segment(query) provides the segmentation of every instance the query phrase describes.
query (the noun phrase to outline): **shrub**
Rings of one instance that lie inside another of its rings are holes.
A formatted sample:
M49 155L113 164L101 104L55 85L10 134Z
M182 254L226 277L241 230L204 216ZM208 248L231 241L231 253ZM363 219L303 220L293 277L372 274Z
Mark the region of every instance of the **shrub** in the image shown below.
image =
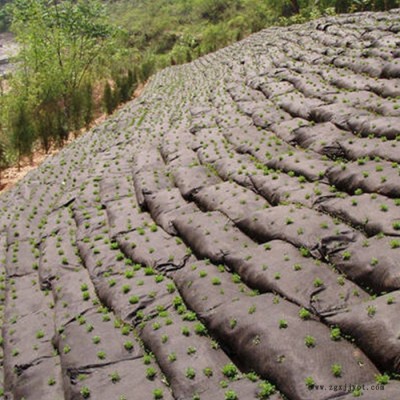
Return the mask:
M199 335L200 336L205 336L207 334L207 330L205 326L201 323L197 323L194 328L195 333Z
M54 377L52 377L48 379L48 382L47 382L49 386L54 386L56 383L56 381Z
M221 280L217 277L213 277L211 281L212 284L215 285L221 285Z
M310 348L310 347L314 347L315 346L315 342L316 342L315 338L309 335L307 335L304 340L306 346Z
M112 383L116 383L120 381L121 379L119 373L116 371L110 374L110 378L112 382Z
M156 377L157 373L155 369L152 367L148 367L146 371L146 375L147 379L152 380Z
M184 336L190 336L190 331L188 327L184 326L181 331Z
M171 362L177 361L176 360L177 358L176 353L172 352L174 353L170 353L168 356L168 360Z
M268 399L271 395L275 393L276 389L274 385L273 385L269 382L262 382L259 384L260 392L259 390L259 395L260 399Z
M237 393L233 390L229 390L225 392L225 400L237 400L238 398L238 397Z
M194 379L196 375L196 373L194 369L190 367L186 369L185 376L189 379Z
M303 308L301 308L299 312L299 315L301 319L306 320L310 319L311 315L311 314L307 309Z
M86 386L84 386L80 391L80 393L84 399L86 399L90 397L90 393L91 393L89 388Z
M223 375L232 380L235 379L238 374L238 370L236 366L234 364L230 363L228 364L226 364L222 369L222 371Z
M288 326L288 324L286 320L280 320L279 323L279 328L282 329L286 329Z
M164 395L163 397L163 390L159 388L158 388L153 391L153 396L154 400L156 400L163 399Z
M339 364L333 364L331 367L331 371L334 377L340 377L342 374L342 366Z
M307 388L310 389L314 388L315 384L315 383L314 379L310 376L305 378L305 383Z
M42 330L40 330L36 332L36 338L39 339L43 338L45 335L44 331Z
M332 340L337 341L341 339L341 333L340 328L332 328L330 332L330 336Z
M375 379L378 384L384 385L388 383L389 383L390 378L389 375L385 374L380 374L375 376Z
M100 343L101 339L100 336L93 336L92 341L95 345L96 344Z
M132 341L126 341L124 344L124 348L129 351L133 349L134 347L134 345Z

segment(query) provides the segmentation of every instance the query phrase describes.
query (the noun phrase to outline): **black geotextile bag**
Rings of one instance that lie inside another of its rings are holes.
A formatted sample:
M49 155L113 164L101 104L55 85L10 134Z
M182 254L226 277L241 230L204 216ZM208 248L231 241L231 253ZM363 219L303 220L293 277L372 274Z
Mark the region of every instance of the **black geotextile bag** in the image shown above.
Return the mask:
M296 75L288 73L284 78L293 83L294 87L308 98L323 98L324 95L338 92L337 88L323 80L321 76L315 73L311 72L312 73L304 73Z
M156 270L149 266L132 265L129 259L118 259L109 270L107 275L98 276L94 281L96 292L103 303L125 321L136 325L143 318L137 314L141 309L146 315L153 315L159 307L166 309L172 304L172 300L176 289L170 279L158 273Z
M155 391L161 395L163 400L175 400L170 388L165 383L162 373L153 359L150 364L142 357L138 357L134 359L125 360L96 367L91 365L83 369L69 369L65 378L69 385L65 385L68 391L65 395L65 398L74 399L82 399L82 391L85 392L85 388L90 388L90 399L100 400L104 400L128 398L133 395L136 399L153 399L155 395ZM146 378L150 370L152 378Z
M252 144L257 145L262 143L271 137L271 133L260 129L254 126L238 126L231 129L225 130L223 131L223 135L225 139L229 141L235 148L237 148L244 144Z
M219 144L223 143L223 136L221 128L215 127L217 128L203 129L197 132L193 135L193 139L191 147L195 152L202 147L206 148L214 144Z
M244 154L248 153L262 162L266 159L269 159L273 156L289 151L294 148L284 142L274 133L263 130L259 128L255 129L255 127L249 127L251 130L245 127L241 127L234 130L230 130L224 133L224 136L234 148L234 150L240 154ZM270 130L272 130L277 125L273 125Z
M16 241L11 245L8 246L5 264L6 273L8 277L18 277L28 275L34 273L38 266L39 260L40 252L35 245L35 242L28 240L20 241Z
M76 230L76 225L69 207L63 207L50 213L47 217L40 232L40 239L43 240L60 232L66 233L70 230Z
M284 111L272 102L266 100L264 105L253 112L252 117L253 122L257 127L266 128L270 126L275 123L283 122L283 121L291 119L291 115Z
M314 108L311 112L310 116L314 121L319 122L330 122L336 125L342 129L350 130L351 128L349 124L351 120L358 120L363 117L367 118L371 118L375 115L370 112L365 110L361 110L357 108L348 106L349 105L338 103L333 103Z
M374 237L367 239L358 237L354 243L349 243L347 247L340 248L336 246L334 242L330 243L322 243L326 256L335 267L350 279L362 286L370 289L377 293L386 292L400 289L400 244L398 238L382 237Z
M200 115L192 118L189 131L190 131L190 133L194 134L203 129L207 129L211 128L216 127L217 123L216 120L217 114L213 112L204 115Z
M398 60L399 59L397 59L386 63L385 64L382 71L381 76L382 78L386 78L390 79L395 78L400 78L400 64Z
M178 188L174 188L160 191L154 194L145 196L146 202L151 216L155 223L165 230L168 234L175 235L177 233L172 223L176 217L183 215L195 213L198 209L195 204L186 202L182 196Z
M355 387L348 388L348 394L338 397L334 397L334 399L339 400L353 400L358 396L362 396L362 400L390 400L397 399L399 395L400 391L400 382L396 381L391 381L387 384L384 385L376 382L377 381L372 381L365 384L364 387L360 386L360 387L355 386ZM333 386L333 390L335 390L335 386Z
M224 348L239 362L239 367L245 370L253 370L263 378L276 383L282 393L295 400L309 400L312 393L313 399L330 399L326 392L312 392L310 388L317 384L331 384L333 380L338 384L362 383L373 380L378 371L363 353L344 340L337 341L331 340L329 328L309 316L303 319L298 315L301 308L271 293L252 297L238 284L232 283L229 273L221 271L211 264L198 263L175 273L175 282L184 300L207 327L211 335L224 344Z
M79 203L74 203L73 208L73 215L77 228L76 236L79 241L85 238L89 238L95 235L100 233L104 234L108 230L107 215L105 209L99 209L93 206L80 206Z
M381 137L389 139L395 139L400 133L400 117L382 116L383 117L375 116L360 116L359 118L353 117L348 120L348 125L350 129L360 135L365 137L371 135L382 138Z
M302 127L297 129L293 132L293 139L291 144L297 144L303 148L307 148L319 154L328 156L330 158L334 159L338 157L343 157L344 154L341 148L341 142L354 136L350 133L339 129L328 121L327 123L318 124L313 126Z
M160 152L165 162L167 163L176 158L178 153L182 149L186 149L191 147L194 140L194 137L187 129L177 130L178 131L173 130L168 132L164 134L160 147Z
M168 234L154 224L124 234L118 235L116 239L123 253L132 260L137 263L156 268L159 271L164 271L172 270L183 267L187 258L190 256L190 251L181 240ZM197 213L188 215L192 215L196 218Z
M146 166L153 165L161 165L163 162L162 156L156 147L147 145L148 146L138 146L137 151L133 155L133 162L134 170L137 171L141 169Z
M305 119L301 118L293 118L290 120L271 125L270 130L275 133L277 137L288 143L294 138L293 133L295 130L301 127L310 125L310 122ZM294 147L291 146L293 151ZM286 149L283 151L287 151Z
M375 102L376 103L370 106L370 107L373 111L386 117L399 117L400 115L400 109L398 106L398 100L392 100L388 99L383 101L378 97L379 101Z
M255 212L248 216L237 222L238 227L259 243L261 243L276 239L280 239L288 242L299 248L303 247L307 249L317 258L322 258L325 256L323 243L329 243L332 241L344 248L350 243L354 241L362 235L350 227L335 220L331 217L311 209L305 208L298 205L281 205Z
M27 381L33 380L29 382L39 392L43 391L49 378L45 372L50 365L54 365L55 361L51 340L54 333L54 326L53 313L49 305L50 300L40 289L38 282L28 275L16 278L8 282L9 287L6 296L3 330L2 334L4 339L3 347L4 353L4 361L5 391L11 391L15 396L28 394ZM57 386L48 390L54 395L60 392L60 379ZM59 378L55 366L53 373Z
M199 213L179 217L174 220L174 225L180 236L191 249L198 258L207 258L217 263L222 262L224 256L242 249L251 249L257 245L238 229L223 213L217 212Z
M109 234L112 238L123 232L128 232L143 226L152 224L153 221L149 213L142 211L138 205L134 197L121 198L122 199L106 203L107 224L109 227L110 232Z
M327 171L327 176L331 184L344 191L349 193L353 193L358 189L370 193L378 193L389 197L400 198L400 166L391 163L387 161L376 161L366 160L364 161L356 162L339 165L334 166Z
M333 103L342 104L342 106L351 107L358 107L362 108L371 104L377 103L381 101L381 98L374 93L370 91L366 90L358 90L354 91L343 91L339 93L329 94L324 96L324 100L328 102Z
M377 94L383 97L396 97L400 96L400 80L398 79L379 79L368 83L369 89L373 91Z
M331 215L336 216L347 223L357 227L365 231L369 237L381 232L387 235L400 236L400 205L397 205L396 201L390 198L373 193L374 194L365 194L353 196L348 196L344 198L335 198L323 200L316 208Z
M382 139L374 138L353 138L353 139L342 142L341 145L343 151L347 159L354 160L367 157L371 158L378 157L385 160L392 161L400 163L400 143L396 141L382 141Z
M230 83L226 88L228 92L232 98L235 102L244 101L265 101L265 97L260 91L252 89L246 86L241 79L240 81Z
M104 177L100 183L100 195L102 203L103 204L126 197L133 197L135 194L133 184L133 179L130 175L126 176L122 175L118 175L116 176L108 177Z
M51 287L51 283L62 271L62 269L75 269L81 267L81 260L77 253L78 253L76 243L75 231L72 229L68 231L63 229L59 231L56 235L49 236L42 240L40 244L40 256L38 264L39 281L42 289L49 288Z
M14 382L10 384L9 377L6 376L7 382L4 388L5 399L16 399L35 400L39 399L44 400L63 400L65 395L65 388L63 381L59 358L58 356L53 356L49 355L48 358L43 358L33 365L27 368L24 365L22 369L17 369L18 373Z
M116 249L110 252L110 244L106 243L102 240L97 240L93 239L89 241L78 241L77 244L82 261L92 280L93 279L108 272L112 271L115 265L118 260L124 260L123 254ZM114 247L116 243L114 241L112 245Z
M373 79L365 76L358 75L353 73L349 70L344 70L339 73L335 70L331 70L323 76L330 80L329 81L340 89L351 90L368 90L372 88L371 84L377 81ZM388 93L392 93L389 90ZM376 90L373 91L376 92Z
M285 94L289 92L293 92L295 89L293 85L291 83L282 81L278 81L271 78L266 78L259 86L259 88L267 98L271 98ZM274 101L276 100L275 98Z
M311 181L322 180L324 177L328 168L333 167L333 162L330 160L325 160L318 154L311 151L294 150L274 157L264 164L270 168L287 172L293 171L296 175L302 175Z
M254 165L250 158L247 154L242 155L237 153L232 157L227 157L221 158L215 161L213 165L219 176L224 180L232 180L236 182L245 187L252 188L250 176L257 174L259 172Z
M398 374L400 371L400 345L398 335L400 327L400 320L395 317L400 312L400 291L396 291L374 299L357 305L353 305L345 312L334 315L327 318L328 323L339 327L342 333L353 338L355 342L370 358L382 371L394 372Z
M126 360L131 360L139 357L143 354L143 350L140 345L137 339L127 338L118 330L114 326L113 321L104 318L104 314L95 309L87 312L82 315L83 319L78 317L64 326L61 334L56 334L53 340L55 347L59 349L63 369L66 370L73 368L80 369L90 366L96 366L98 367ZM125 348L124 343L130 339L133 343L132 348ZM86 329L90 323L91 329ZM98 338L93 340L94 335ZM68 347L68 351L64 350Z
M207 187L199 191L194 197L194 201L198 204L201 209L209 211L219 211L226 215L230 219L234 222L257 210L269 207L269 204L259 195L250 190L232 182L225 182Z
M332 193L329 186L319 181L313 182L308 182L302 177L293 177L277 171L262 175L256 175L251 177L252 182L257 192L261 194L270 204L277 205L287 203L298 203L310 208L311 208L328 199L336 196Z
M296 247L284 241L274 240L258 247L240 251L227 255L224 259L225 264L235 273L239 275L241 279L245 284L261 293L272 292L277 293L283 297L309 310L318 315L323 316L337 313L352 304L357 304L368 299L369 295L359 287L335 271L329 265L302 254Z
M248 295L252 293L251 289L244 285L237 279L233 280L232 276L222 264L218 268L209 261L200 261L193 257L188 262L186 267L176 271L173 275L173 280L180 294L184 299L186 304L189 309L195 311L198 318L203 321L203 315L208 315L209 313L220 312L216 310L222 305L237 301L238 291Z
M227 149L225 144L219 141L215 142L212 142L208 144L203 146L197 150L197 155L200 163L204 165L211 164L222 158L227 158L233 153Z
M294 117L299 117L305 119L310 120L311 112L314 108L326 104L319 99L315 98L309 98L303 95L301 92L295 91L278 96L274 100L281 108Z
M139 170L135 170L133 176L134 185L137 202L142 209L146 209L145 195L152 194L164 189L172 188L173 187L172 183L170 179L167 175L165 171L165 165L156 164L154 165L148 165L143 167Z
M175 153L175 156L168 164L169 171L185 166L198 164L198 160L196 152L195 152L189 148L182 148L179 152Z
M221 180L217 175L210 170L203 166L199 165L200 166L185 167L181 167L174 171L173 172L174 181L176 185L179 189L183 198L190 200L194 194L203 188L219 183Z
M236 103L237 105L238 110L242 113L248 116L250 116L257 110L263 107L265 100L265 99L261 101L244 101Z
M240 154L247 154L253 157L261 163L266 163L274 157L278 156L284 152L290 151L292 147L284 142L274 135L270 134L270 137L267 136L265 140L261 142L246 143L242 144L236 148L235 147L235 151Z
M79 316L95 309L95 307L92 302L96 298L95 289L93 284L86 269L82 268L81 269L69 270L62 270L57 277L57 280L53 282L52 288L52 292L55 304L55 312L54 323L56 328L61 328L68 323L72 321Z
M357 74L365 74L370 76L374 78L378 78L382 74L384 63L382 59L375 58L375 59L371 57L367 58L362 58L358 50L355 50L354 56L340 56L334 59L333 64L337 67L341 68L345 67L353 71Z
M224 398L224 393L233 389L239 397L245 399L253 399L257 398L258 387L257 383L253 383L246 379L239 379L234 382L227 379L222 372L224 366L233 364L232 362L219 346L208 335L205 326L198 321L193 312L188 311L179 314L173 310L169 310L165 317L158 316L147 322L140 331L140 335L144 343L156 356L159 364L170 385L175 398L179 400L191 399L197 394L201 399ZM223 380L227 380L227 386L222 388L219 383Z

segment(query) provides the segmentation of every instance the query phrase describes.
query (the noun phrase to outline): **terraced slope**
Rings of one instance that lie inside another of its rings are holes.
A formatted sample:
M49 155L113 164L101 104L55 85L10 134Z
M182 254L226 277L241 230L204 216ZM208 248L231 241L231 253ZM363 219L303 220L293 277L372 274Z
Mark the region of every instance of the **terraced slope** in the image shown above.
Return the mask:
M370 386L387 381L386 373L400 373L400 143L400 11L377 14L360 14L323 19L300 26L268 29L232 46L187 65L167 69L154 77L140 100L131 103L116 116L80 139L29 175L19 186L1 197L1 273L4 388L8 399L47 400L91 398L96 400L199 399L274 399L307 400L350 399L364 391L363 399L394 399L400 397L400 383L394 379L377 391ZM355 390L350 385L363 385L364 390Z

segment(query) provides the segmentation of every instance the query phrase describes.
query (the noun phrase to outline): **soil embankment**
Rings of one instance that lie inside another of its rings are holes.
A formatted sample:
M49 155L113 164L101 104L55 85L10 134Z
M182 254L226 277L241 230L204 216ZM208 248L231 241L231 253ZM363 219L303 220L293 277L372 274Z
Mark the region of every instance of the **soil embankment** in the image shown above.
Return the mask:
M51 158L0 197L0 320L4 317L0 375L4 369L6 398L33 400L108 399L347 400L362 396L365 400L400 399L400 211L400 82L399 45L400 9L385 13L362 13L324 18L300 25L267 29L231 46L187 64L166 69L152 77L143 94Z

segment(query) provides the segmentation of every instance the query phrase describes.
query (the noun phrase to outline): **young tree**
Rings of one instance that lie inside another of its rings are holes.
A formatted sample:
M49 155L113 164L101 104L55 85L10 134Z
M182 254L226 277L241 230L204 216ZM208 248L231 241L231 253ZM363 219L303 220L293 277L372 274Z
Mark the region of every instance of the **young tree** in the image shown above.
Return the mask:
M106 23L106 12L103 4L96 0L15 0L12 7L12 29L20 46L20 68L15 76L16 86L24 87L24 97L29 99L32 109L37 110L38 114L34 112L33 116L39 115L39 111L45 112L50 108L53 117L48 117L47 126L54 125L54 120L51 125L49 120L56 119L58 128L54 134L61 142L65 137L65 133L77 128L86 119L78 113L83 113L84 107L80 104L82 87L93 77L99 78L104 75L108 56L112 46L114 30Z
M105 110L109 116L113 112L115 108L114 103L114 96L113 91L108 81L105 84L103 94L103 99Z
M13 147L17 152L18 162L18 169L20 169L22 156L32 156L32 151L34 140L35 140L33 128L29 116L29 111L27 105L22 101L20 101L15 104L15 109L11 111L13 113L11 117L12 118L11 125L12 132L11 137L11 143Z

